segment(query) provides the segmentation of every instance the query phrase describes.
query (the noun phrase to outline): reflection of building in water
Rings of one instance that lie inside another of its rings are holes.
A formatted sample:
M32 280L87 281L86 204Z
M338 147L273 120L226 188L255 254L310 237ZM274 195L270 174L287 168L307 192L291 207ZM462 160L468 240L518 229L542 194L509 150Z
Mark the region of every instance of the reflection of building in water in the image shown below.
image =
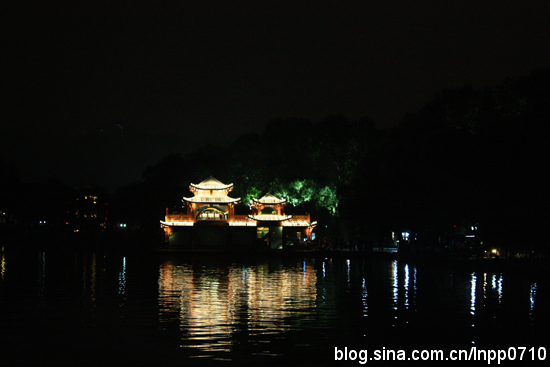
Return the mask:
M416 266L412 267L408 264L400 265L400 261L394 260L390 263L389 270L389 278L391 282L393 310L395 311L394 322L406 315L401 312L410 310L416 311L417 283L417 270Z
M275 333L288 328L289 317L305 312L315 306L317 292L315 269L309 264L304 267L284 268L270 273L267 264L250 267L233 266L226 269L194 269L188 265L176 265L166 262L161 265L159 280L159 316L162 323L178 322L183 334L182 338L185 346L194 346L203 351L226 351L230 349L231 335L246 324L248 335L255 335Z
M530 317L532 321L533 319L533 314L535 306L535 302L537 290L537 284L536 282L530 284Z
M295 313L299 313L301 309L314 307L316 298L316 272L309 263L304 269L291 269L285 268L275 272L269 273L267 265L262 266L252 273L247 283L248 303L248 317L249 329L259 333L277 332L286 328L283 320Z
M481 310L487 312L493 307L499 307L502 301L503 289L503 278L502 273L498 275L494 274L489 278L488 273L477 274L473 271L470 276L470 314L475 317ZM475 322L473 322L472 327L475 327Z
M2 248L2 250L0 253L0 270L1 280L3 281L5 277L6 267L6 260L4 252L4 248Z
M391 271L392 275L391 275L393 282L392 281L393 296L394 306L394 310L398 310L399 298L399 287L398 266L398 260L393 260L391 266Z
M123 257L122 262L122 267L118 274L118 293L119 295L124 296L126 292L126 257ZM123 307L125 303L124 302L126 298L122 297L119 303L119 307Z
M84 310L90 313L90 315L94 315L97 307L98 294L101 290L101 285L104 279L103 277L106 273L105 263L103 262L106 258L97 256L96 252L84 252L75 257L75 277L80 276L81 280L83 305Z
M470 302L470 311L471 315L475 315L476 305L476 289L477 277L474 271L471 275L470 288L470 295L471 293Z
M362 280L362 294L363 312L363 316L367 317L369 315L368 310L368 293L366 284L366 280L364 277Z

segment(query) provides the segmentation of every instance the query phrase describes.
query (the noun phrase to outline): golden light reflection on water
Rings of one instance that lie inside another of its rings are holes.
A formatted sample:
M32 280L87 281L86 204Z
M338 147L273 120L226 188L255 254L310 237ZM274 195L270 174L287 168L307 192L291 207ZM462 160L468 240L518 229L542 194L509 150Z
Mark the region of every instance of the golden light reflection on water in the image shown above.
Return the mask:
M292 327L291 318L298 317L302 321L308 319L316 305L317 292L316 283L316 272L311 264L305 263L292 267L281 267L273 272L266 263L252 266L241 266L235 265L222 269L197 268L190 265L174 265L167 261L160 266L159 285L159 297L160 321L168 323L177 322L182 332L182 346L193 347L202 352L224 352L231 351L235 333L244 332L248 338L255 339L259 343L269 344L270 338L265 336L277 334ZM267 346L263 352L270 352Z
M108 336L101 346L119 339L129 346L131 342L144 343L163 354L182 361L207 361L227 360L236 363L261 365L265 362L293 361L294 355L332 357L335 345L375 345L395 340L397 344L426 347L439 342L448 347L470 342L480 345L504 342L510 337L525 335L525 340L537 340L534 333L546 330L547 321L548 283L545 279L514 272L506 274L440 266L389 259L309 259L300 262L294 258L244 259L250 262L245 266L199 256L189 263L150 260L144 256L114 254L89 251L62 252L38 250L26 255L0 250L1 281L0 286L0 314L6 340L16 334L26 338L27 330L41 330L36 339L43 335L54 335L45 345L61 344L74 336L84 336L84 342L90 340L89 331L100 336ZM95 338L89 352L96 354L98 350ZM18 320L25 320L21 330Z
M6 269L6 260L4 252L4 248L2 248L2 250L0 253L0 274L1 278L0 279L3 281L5 277Z
M94 252L89 253L83 253L75 258L75 274L78 274L80 278L81 290L81 294L84 309L89 313L90 317L94 317L97 306L98 294L98 289L100 292L101 276L104 272L104 269L100 268L100 264L98 261L98 255Z

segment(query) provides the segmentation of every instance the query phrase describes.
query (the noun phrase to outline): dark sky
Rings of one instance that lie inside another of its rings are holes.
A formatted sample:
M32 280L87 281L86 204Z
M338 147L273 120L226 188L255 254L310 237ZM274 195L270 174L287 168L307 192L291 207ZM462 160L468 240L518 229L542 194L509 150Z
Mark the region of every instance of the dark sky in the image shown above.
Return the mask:
M278 117L300 117L317 121L329 114L341 114L353 120L367 115L380 127L396 125L406 113L415 112L444 89L472 85L478 87L500 84L505 78L527 75L532 69L550 67L550 4L547 0L497 1L446 0L312 1L30 1L20 0L1 7L2 61L2 87L0 141L0 158L19 166L24 180L40 180L53 177L75 186L99 184L114 188L140 178L142 170L170 152L184 152L206 142L224 142L249 131L261 132L268 121Z

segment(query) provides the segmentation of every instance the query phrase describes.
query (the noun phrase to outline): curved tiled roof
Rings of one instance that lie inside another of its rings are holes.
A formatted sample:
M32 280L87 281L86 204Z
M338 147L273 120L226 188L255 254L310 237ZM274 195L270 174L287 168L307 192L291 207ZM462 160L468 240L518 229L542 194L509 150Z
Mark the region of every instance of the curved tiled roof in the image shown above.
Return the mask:
M285 199L280 199L269 193L259 199L253 199L254 202L265 205L274 205L287 203Z
M210 176L209 178L203 181L198 184L195 184L191 183L190 185L195 188L205 190L219 190L228 189L233 187L233 184L225 184L214 178L214 177Z

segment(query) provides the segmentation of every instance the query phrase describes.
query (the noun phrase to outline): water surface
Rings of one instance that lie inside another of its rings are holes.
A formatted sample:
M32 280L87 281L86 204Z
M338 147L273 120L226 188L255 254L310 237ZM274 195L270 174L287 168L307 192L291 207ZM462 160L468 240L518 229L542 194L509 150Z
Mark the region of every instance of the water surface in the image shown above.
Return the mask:
M124 365L247 364L300 365L306 363L334 362L334 348L365 349L419 349L498 348L514 346L548 346L548 282L545 276L514 271L492 272L462 264L410 261L384 257L339 256L332 258L314 258L297 256L241 257L216 254L197 255L137 254L127 255L102 251L35 251L5 250L0 253L0 344L3 356L11 356L20 366L45 362L79 365Z

